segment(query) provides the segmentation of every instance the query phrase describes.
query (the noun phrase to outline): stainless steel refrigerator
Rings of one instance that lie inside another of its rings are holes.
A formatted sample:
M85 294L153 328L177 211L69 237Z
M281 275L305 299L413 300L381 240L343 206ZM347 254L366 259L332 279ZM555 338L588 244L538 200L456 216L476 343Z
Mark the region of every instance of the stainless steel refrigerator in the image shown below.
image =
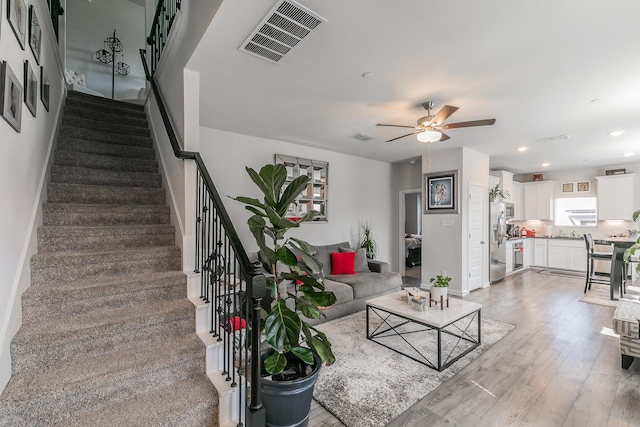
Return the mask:
M491 283L504 279L506 275L506 220L505 203L491 202L490 205L490 258L490 265L489 274Z

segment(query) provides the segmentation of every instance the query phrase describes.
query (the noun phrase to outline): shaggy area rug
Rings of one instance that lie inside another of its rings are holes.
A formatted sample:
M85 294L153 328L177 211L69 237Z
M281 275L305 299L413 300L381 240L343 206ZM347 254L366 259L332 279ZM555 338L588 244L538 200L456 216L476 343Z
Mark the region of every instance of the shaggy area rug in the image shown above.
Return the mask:
M610 289L609 285L597 284L593 283L591 289L587 291L587 293L582 296L579 301L581 302L612 307L617 307L619 302L615 300L610 300ZM628 285L626 288L626 293L621 299L625 300L640 301L640 286L636 285Z
M366 338L365 312L362 311L349 316L322 324L318 328L325 332L332 343L332 347L337 361L331 366L322 368L314 392L314 399L349 427L372 427L385 425L486 351L513 329L514 325L482 317L481 332L482 344L441 373L391 350ZM431 333L432 339L420 338L422 350L434 357L436 353L435 333ZM473 324L470 329L477 330L477 320L473 320ZM371 315L372 323L376 315Z

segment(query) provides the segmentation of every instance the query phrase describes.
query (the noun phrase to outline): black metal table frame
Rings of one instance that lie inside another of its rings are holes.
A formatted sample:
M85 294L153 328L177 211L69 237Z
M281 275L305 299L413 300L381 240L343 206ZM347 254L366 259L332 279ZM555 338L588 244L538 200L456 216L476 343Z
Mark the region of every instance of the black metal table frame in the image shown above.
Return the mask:
M476 310L466 315L455 319L441 327L434 326L406 316L397 313L393 313L382 308L366 305L366 335L368 339L431 368L442 371L476 348L481 345L481 307ZM437 330L437 355L438 361L436 365L431 361L420 351L413 346L410 342L405 339L404 335L421 332L431 331L432 330ZM388 337L394 335L399 336L423 359L421 360L409 354L403 352L377 340L376 337ZM447 334L459 338L445 359L444 364L442 361L442 332ZM401 332L396 329L408 323L413 323L426 327L423 329L406 332ZM373 311L383 322L376 327L374 331L370 333L370 311ZM472 345L451 359L453 353L462 340L472 343ZM477 320L477 325L478 339L476 340L467 333L475 317ZM471 316L471 317L464 330L453 323ZM395 326L389 323L388 319L393 316L406 320ZM452 324L461 333L459 334L444 329ZM388 327L384 329L381 329L384 325Z

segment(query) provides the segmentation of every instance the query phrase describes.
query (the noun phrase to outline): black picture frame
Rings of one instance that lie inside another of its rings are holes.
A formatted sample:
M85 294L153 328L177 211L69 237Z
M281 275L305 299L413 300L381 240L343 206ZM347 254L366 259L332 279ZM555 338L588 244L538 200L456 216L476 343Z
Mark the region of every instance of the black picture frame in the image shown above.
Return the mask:
M21 128L22 104L22 86L6 61L3 61L0 65L0 115L19 133Z
M28 60L25 60L24 65L24 101L28 109L35 118L37 111L38 87L38 82L37 77L33 68L30 64Z
M47 74L44 67L40 66L40 98L43 105L47 112L49 111L50 97L50 82Z
M444 214L459 213L459 197L458 170L446 171L424 174L424 192L423 197L425 209L424 210L425 214Z
M28 12L24 0L7 0L7 18L20 46L24 50L25 48L25 40L27 32L27 14Z
M40 64L40 57L41 47L42 33L40 25L33 5L29 5L29 44L34 57L37 64Z

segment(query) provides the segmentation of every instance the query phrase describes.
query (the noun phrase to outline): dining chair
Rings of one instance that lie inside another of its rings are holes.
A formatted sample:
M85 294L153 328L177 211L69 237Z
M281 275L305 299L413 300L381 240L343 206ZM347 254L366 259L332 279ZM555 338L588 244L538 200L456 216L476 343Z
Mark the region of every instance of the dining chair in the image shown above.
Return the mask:
M603 272L596 272L594 269L595 260L608 261L611 263L613 254L612 252L603 252L595 251L593 240L591 234L584 234L587 253L587 269L584 293L591 289L591 284L594 283L610 284L612 274Z

